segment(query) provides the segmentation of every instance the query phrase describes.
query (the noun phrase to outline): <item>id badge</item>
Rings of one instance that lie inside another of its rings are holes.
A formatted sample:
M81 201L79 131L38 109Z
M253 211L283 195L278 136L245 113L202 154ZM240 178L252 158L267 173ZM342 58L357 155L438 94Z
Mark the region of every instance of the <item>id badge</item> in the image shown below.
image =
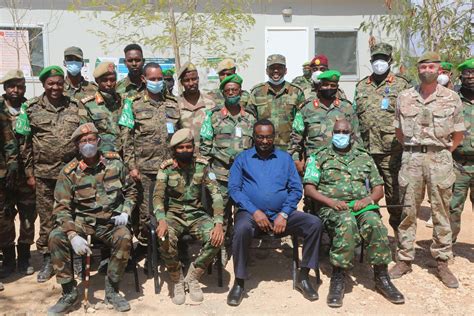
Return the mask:
M235 126L235 133L236 137L237 137L241 138L242 136L242 131L241 127L237 126L236 128Z
M381 102L381 109L383 110L387 110L389 107L390 102L388 98L384 97Z
M171 122L167 122L166 125L168 134L173 134L175 133L174 124Z

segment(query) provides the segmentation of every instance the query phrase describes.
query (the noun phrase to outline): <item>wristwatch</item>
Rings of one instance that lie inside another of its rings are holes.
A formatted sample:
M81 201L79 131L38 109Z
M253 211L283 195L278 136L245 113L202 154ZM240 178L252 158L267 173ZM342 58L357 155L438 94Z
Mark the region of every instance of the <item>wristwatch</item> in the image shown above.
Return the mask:
M286 221L288 218L288 214L284 212L280 212L279 215L281 215Z

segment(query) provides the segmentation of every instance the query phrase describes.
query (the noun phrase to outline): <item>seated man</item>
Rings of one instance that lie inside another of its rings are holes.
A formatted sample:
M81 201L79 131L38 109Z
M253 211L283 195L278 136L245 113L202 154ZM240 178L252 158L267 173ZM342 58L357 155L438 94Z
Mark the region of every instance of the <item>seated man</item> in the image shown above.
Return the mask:
M48 314L64 314L71 310L80 299L70 262L70 246L78 256L92 253L84 236L91 235L112 249L105 280L105 301L113 305L116 310L121 312L130 310L130 305L119 292L119 284L121 280L130 255L132 235L127 226L129 216L136 203L137 191L127 169L122 162L119 155L113 152L101 153L98 149L100 141L96 127L91 122L79 126L73 134L72 139L80 153L80 159L75 158L61 170L54 192L55 202L53 212L53 218L56 226L49 235L49 248L51 252L52 262L57 278L57 282L62 285L63 295L57 303L48 309Z
M257 235L261 231L281 237L292 234L304 237L302 262L297 287L306 299L313 301L318 299L318 294L313 288L308 278L309 270L318 268L318 254L322 222L317 217L295 210L302 195L302 186L300 178L292 159L288 153L274 148L275 128L271 121L263 119L255 123L253 129L253 138L256 146L244 151L237 156L231 168L228 186L229 194L236 204L238 208L234 221L233 255L235 282L227 297L227 305L238 306L242 301L244 289L244 279L248 278L247 266L250 244L253 236Z
M322 220L332 240L330 252L330 261L333 269L327 303L330 307L341 307L343 303L345 270L351 268L355 248L360 242L360 238L364 238L368 260L374 267L375 288L391 302L397 304L404 303L404 297L391 282L387 270L387 265L392 259L387 236L387 230L381 220L377 207L372 206L383 197L383 180L380 176L372 157L363 149L352 145L351 139L352 131L350 123L344 119L336 121L333 128L332 145L328 145L313 153L308 160L304 177L305 195L319 203L320 207L317 214ZM352 208L348 205L355 201Z
M167 160L162 163L158 172L153 198L154 211L158 224L156 231L160 245L160 254L164 261L173 283L173 303L180 305L185 302L185 284L188 288L191 300L197 302L203 301L203 294L198 281L221 247L224 238L223 227L223 200L218 188L215 174L209 171L207 159L193 157L195 144L192 132L188 127L175 132L170 141L170 145L174 159ZM194 262L190 265L186 278L183 279L182 268L178 256L178 239L186 231L203 243L202 249ZM212 206L214 213L213 219L206 212L201 201L203 185L208 189L212 199Z

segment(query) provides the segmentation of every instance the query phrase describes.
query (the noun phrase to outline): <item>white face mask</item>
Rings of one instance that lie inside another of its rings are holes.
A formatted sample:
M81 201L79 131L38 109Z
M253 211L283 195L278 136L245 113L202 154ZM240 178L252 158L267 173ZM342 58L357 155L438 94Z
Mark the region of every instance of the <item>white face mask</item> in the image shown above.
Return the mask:
M450 80L448 75L444 74L439 74L437 78L437 82L441 85L445 86L449 83L449 79Z
M98 144L93 144L87 143L87 144L79 146L79 150L83 157L87 158L91 158L95 156L97 154L98 148Z
M389 64L387 61L380 59L373 61L372 64L372 69L375 74L380 75L385 74L389 68Z
M321 80L317 79L319 75L323 73L323 72L318 70L318 71L313 72L311 78L311 79L314 83L318 84L321 82L319 81Z
M284 76L280 79L277 81L273 80L269 75L269 80L268 80L271 84L275 85L279 85L283 83L285 80Z

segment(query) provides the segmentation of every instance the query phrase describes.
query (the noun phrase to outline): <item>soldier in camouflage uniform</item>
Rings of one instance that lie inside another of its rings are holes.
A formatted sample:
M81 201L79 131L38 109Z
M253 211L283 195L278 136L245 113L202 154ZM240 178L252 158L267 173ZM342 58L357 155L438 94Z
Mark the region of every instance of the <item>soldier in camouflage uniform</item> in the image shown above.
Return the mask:
M274 123L276 134L274 144L277 148L285 151L289 149L290 145L290 136L292 128L292 124L297 111L303 103L305 99L302 89L292 83L285 81L286 67L286 60L284 56L278 54L274 54L267 57L267 74L269 78L267 82L261 83L252 88L248 104L248 107L254 112L257 119L268 119Z
M173 93L173 91L175 83L174 77L173 77L175 73L175 69L173 67L172 69L168 69L161 72L163 72L163 79L165 83L167 91L167 94L172 97L175 97Z
M318 89L321 82L318 78L321 74L329 69L329 63L328 59L325 55L321 54L316 56L310 61L310 66L312 70L311 81L311 85L304 90L305 98L308 99L316 98ZM347 99L347 98L343 90L339 86L336 94L337 98L342 99Z
M395 137L395 130L392 125L395 114L397 96L404 90L410 88L409 80L390 72L390 64L392 60L392 45L381 43L371 48L371 60L373 72L370 76L366 77L357 83L353 105L359 119L361 135L364 145L374 160L384 180L385 197L388 204L398 205L400 201L398 179L401 161L402 147ZM388 211L390 215L389 222L395 233L401 220L402 208L389 207Z
M70 247L78 255L91 254L90 246L84 236L89 235L99 240L111 248L111 256L105 280L105 301L112 304L116 310L121 312L130 310L130 305L119 292L119 284L123 276L130 253L132 242L132 236L130 230L126 227L137 197L137 193L134 182L130 177L127 170L118 153L112 152L103 153L98 149L100 140L97 130L93 123L87 123L78 127L70 138L75 144L80 153L80 157L72 160L61 171L54 192L55 200L53 214L55 225L49 236L49 246L56 275L57 281L62 286L63 295L57 303L48 309L48 314L63 314L69 311L80 298L77 290L71 265Z
M23 166L18 158L18 173L14 182L14 186L9 187L6 192L7 198L6 206L2 207L2 211L9 215L6 223L0 223L1 231L3 236L0 236L0 240L8 246L6 250L2 245L4 258L3 265L4 271L8 274L14 271L15 267L15 250L14 246L15 236L15 228L14 219L18 210L20 222L19 236L17 242L18 264L18 270L20 273L30 275L34 273L33 267L29 265L30 251L30 246L34 241L34 227L37 215L35 207L35 192L26 183L26 178ZM24 76L22 70L13 70L8 72L0 82L4 85L5 94L0 97L0 104L1 122L5 124L4 117L10 122L11 129L14 129L22 105L26 100L24 96L26 89ZM15 134L18 146L17 151L24 142L24 137L18 134ZM2 161L1 168L7 171L7 166L6 161Z
M330 262L333 268L327 302L330 307L341 307L344 295L345 285L345 270L351 268L355 249L363 238L369 263L373 265L375 286L390 302L398 304L404 303L404 297L391 282L388 275L387 266L391 261L391 254L387 234L387 230L383 224L378 210L371 210L365 207L379 201L383 196L383 180L380 176L373 160L365 150L351 143L351 125L346 119L336 121L333 130L332 144L321 148L312 154L308 160L304 180L306 196L311 198L322 205L317 214L322 220L332 239L332 243L330 251ZM347 203L352 201L356 201L351 210Z
M142 70L145 63L145 59L143 57L143 52L141 47L137 44L129 44L124 48L125 60L125 64L128 70L128 75L117 83L116 88L116 92L123 98L128 96L132 96L140 92L145 90L145 84L142 80Z
M461 87L459 93L461 99L464 107L463 113L466 129L465 136L462 143L456 149L453 153L453 157L456 162L457 166L455 170L456 174L456 182L454 183L453 194L450 206L450 221L452 232L452 238L455 243L461 228L461 216L469 189L470 191L471 206L474 202L474 58L467 60L458 66L461 76Z
M445 285L450 288L457 288L459 283L448 267L448 260L452 258L452 234L449 217L449 206L452 195L452 186L457 178L453 169L453 159L451 154L461 142L465 129L462 113L463 107L459 96L453 91L438 84L436 80L439 72L440 64L440 58L437 53L429 52L418 58L418 75L421 82L420 86L403 91L398 98L394 124L398 141L404 145L401 168L399 175L399 182L403 204L411 206L403 209L401 222L398 228L398 262L390 271L392 278L398 278L407 273L411 272L411 264L415 256L415 246L417 217L425 192L425 186L430 199L434 226L433 233L433 241L430 248L432 256L437 260L438 276Z
M444 61L445 62L441 62L441 71L439 75L438 76L437 81L439 84L444 86L452 90L454 90L454 85L452 81L453 75L453 69L454 65L451 63Z
M144 92L137 94L126 101L132 103L133 122L126 122L123 117L120 123L124 125L122 132L124 142L123 151L124 161L130 171L131 177L136 181L139 194L137 218L133 217L132 222L136 227L137 237L141 246L147 245L148 232L146 226L153 212L150 195L154 187L154 183L160 164L171 157L171 153L168 147L169 140L179 126L179 114L176 103L176 99L165 92L162 70L158 63L148 63L143 70L144 79L147 83L147 88ZM159 87L155 88L156 83Z
M304 91L311 90L312 88L312 79L311 81L312 71L311 64L310 62L306 62L302 65L303 75L295 77L292 82L294 84L298 86Z
M99 136L101 140L99 149L103 152L111 151L116 152L121 152L121 148L120 129L118 123L121 105L121 98L115 91L117 76L114 63L110 62L103 62L96 67L93 74L95 79L98 84L98 91L94 94L80 100L87 112L88 119L94 123L99 132Z
M68 96L79 100L87 96L94 95L98 89L95 83L85 80L81 74L81 70L84 65L83 52L81 48L77 47L70 47L65 49L64 54L64 61L63 63L67 70L67 74L65 79L64 88L64 93Z
M76 149L69 138L81 122L87 121L86 112L80 102L63 94L64 82L64 73L59 66L50 66L43 69L39 76L45 90L41 96L29 100L23 105L15 127L17 133L26 136L24 146L21 151L21 155L25 170L28 185L36 190L36 205L40 220L40 226L39 237L36 243L37 250L43 254L43 264L37 276L38 282L45 282L51 277L53 272L47 240L53 224L51 217L54 199L54 188L61 168L76 155Z
M157 235L160 239L160 253L165 263L173 284L173 303L179 305L185 303L185 286L189 287L190 299L196 302L203 301L203 294L198 281L219 250L224 238L223 227L223 202L214 173L210 172L207 160L193 157L194 148L194 137L190 129L185 128L178 131L174 134L170 142L170 147L173 151L174 159L170 159L162 163L158 172L153 199L154 213L158 222ZM191 264L185 279L183 279L181 264L178 259L177 243L179 238L186 231L201 241L203 245L197 259ZM211 195L214 214L212 218L206 213L201 200L203 186L205 186Z
M192 63L186 62L181 68L178 74L178 78L184 89L183 93L178 98L178 108L180 112L180 117L181 127L191 129L194 135L195 149L197 153L199 152L200 130L206 116L206 112L212 110L217 104L208 96L199 91L199 76L196 67Z

